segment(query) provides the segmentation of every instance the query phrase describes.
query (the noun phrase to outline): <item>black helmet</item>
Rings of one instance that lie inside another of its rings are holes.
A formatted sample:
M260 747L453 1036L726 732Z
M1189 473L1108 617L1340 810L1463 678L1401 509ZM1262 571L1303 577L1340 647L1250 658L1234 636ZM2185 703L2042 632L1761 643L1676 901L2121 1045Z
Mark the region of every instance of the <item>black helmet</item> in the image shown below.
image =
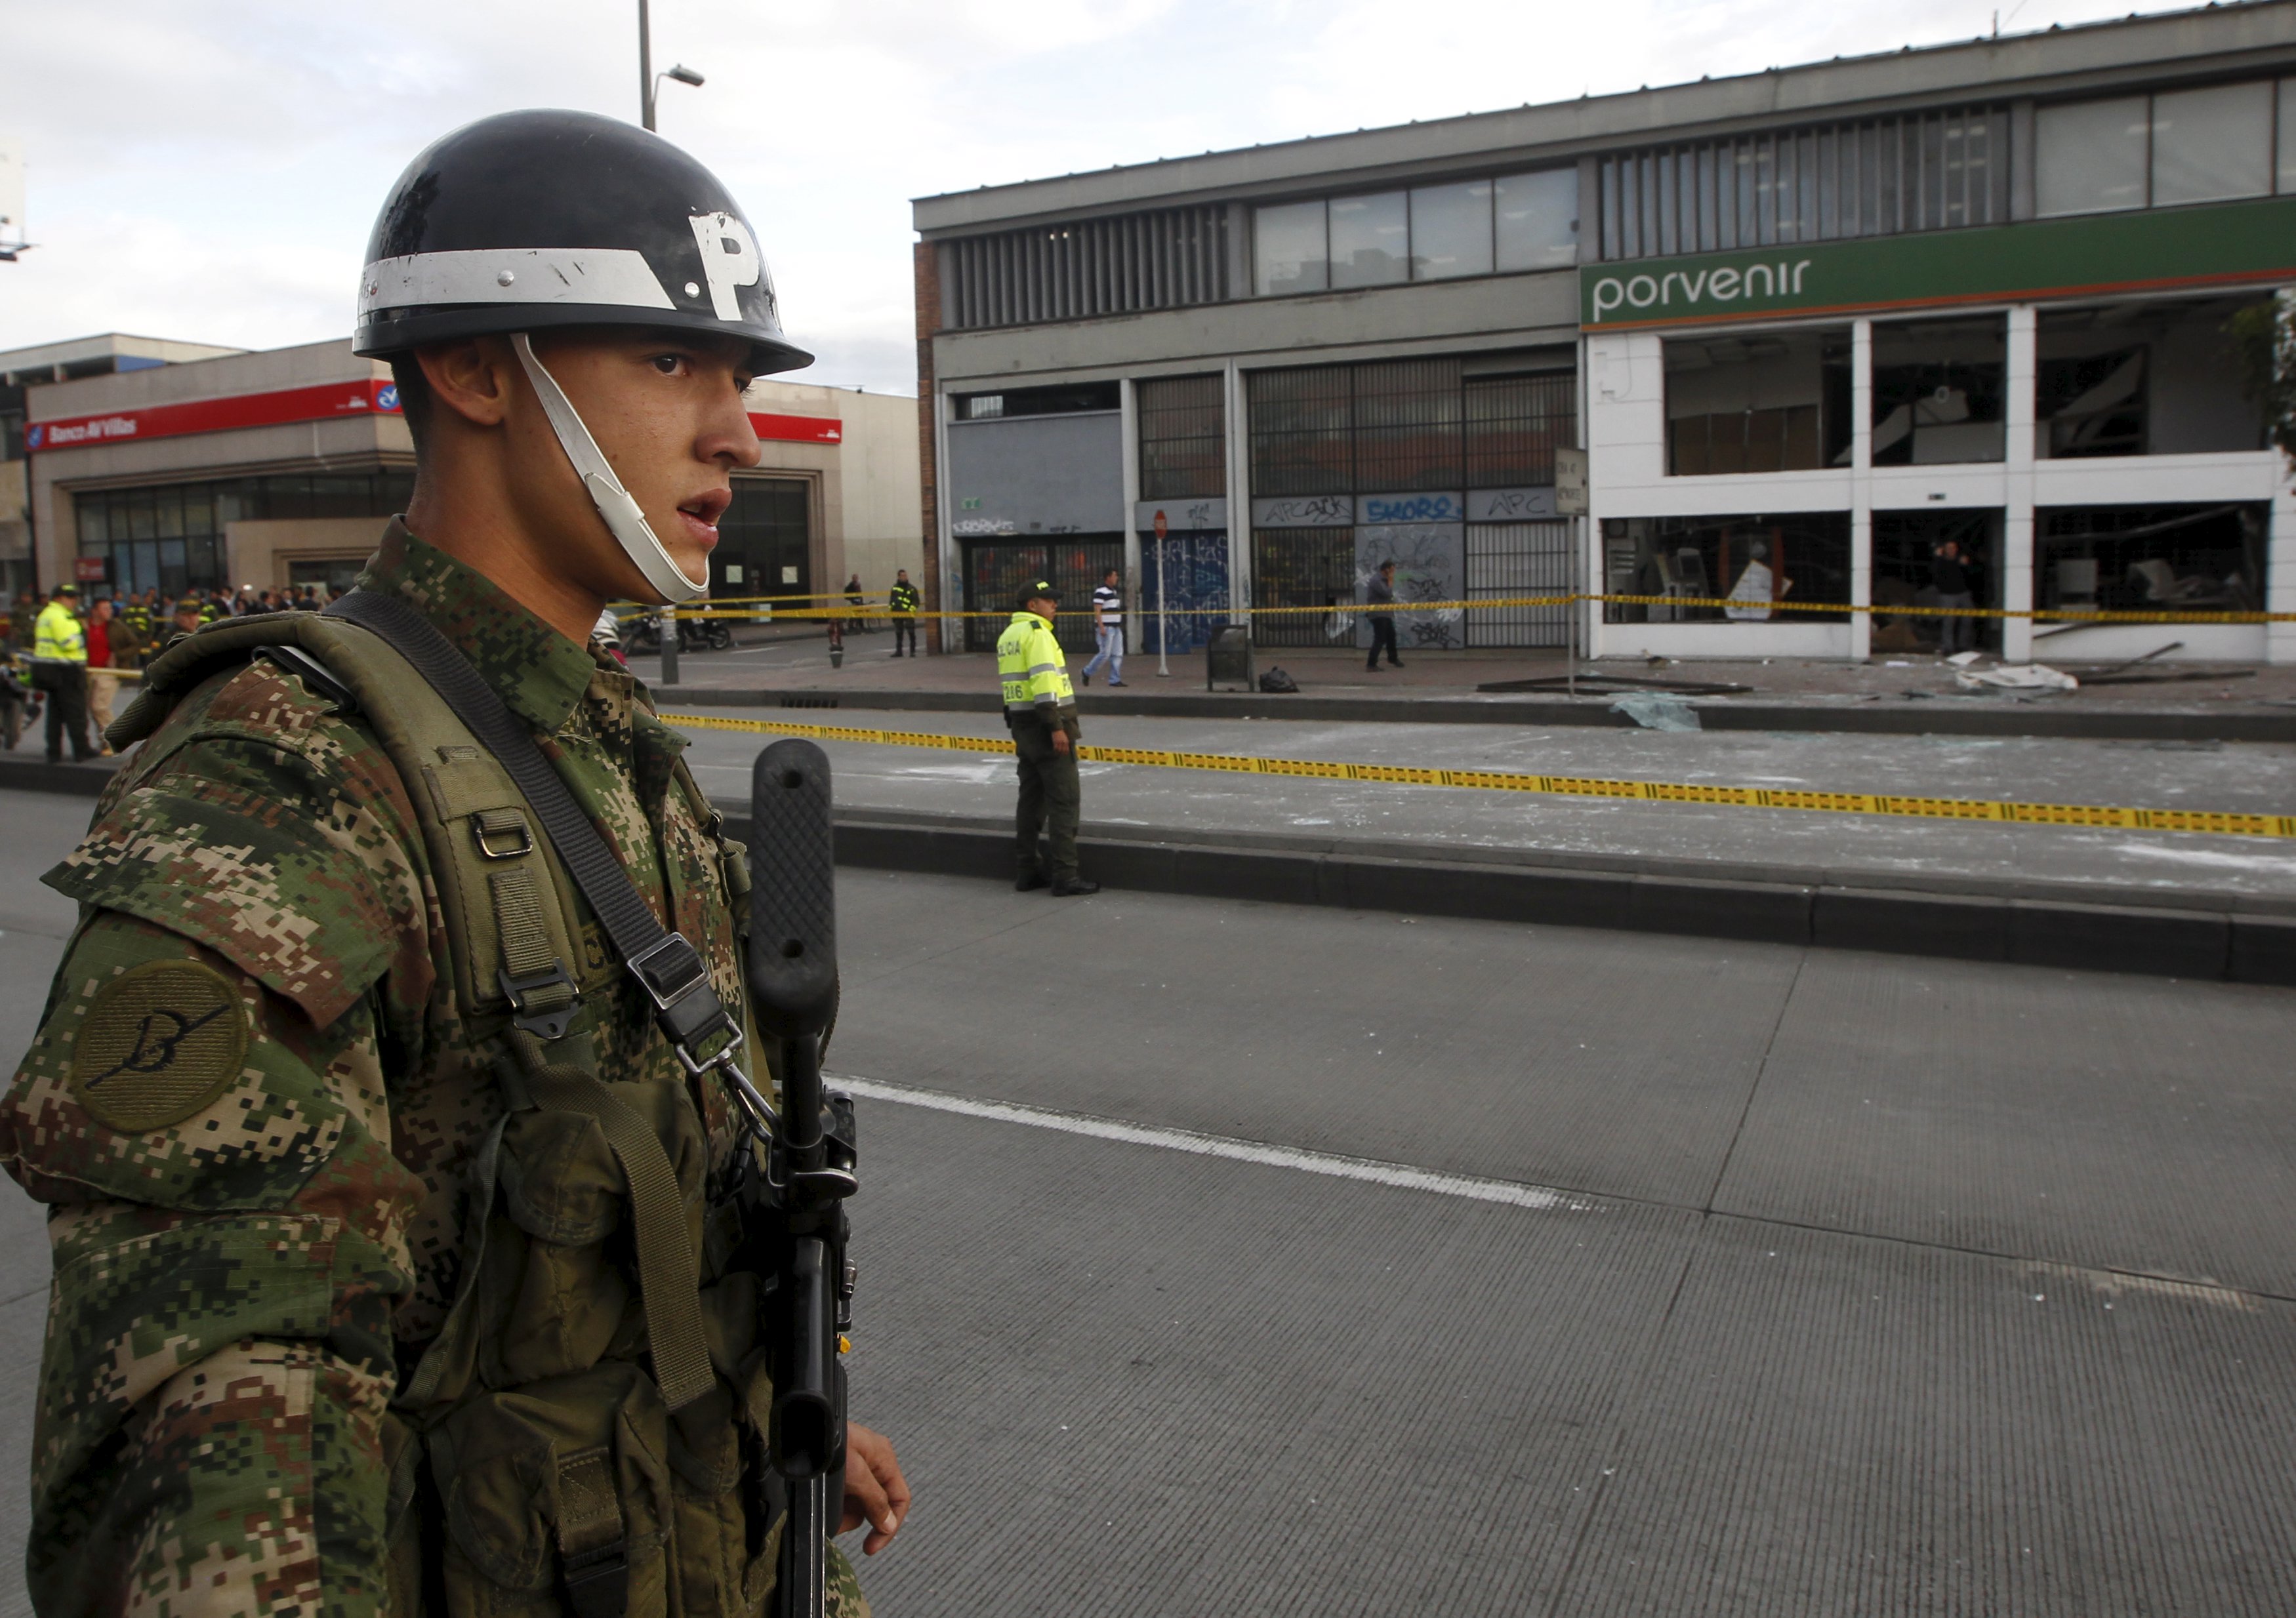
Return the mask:
M369 238L353 349L361 355L389 356L429 342L581 325L631 323L747 338L758 374L803 367L813 358L783 337L769 274L750 226L726 187L694 159L658 135L611 118L576 110L537 110L491 116L443 136L416 157L396 183Z

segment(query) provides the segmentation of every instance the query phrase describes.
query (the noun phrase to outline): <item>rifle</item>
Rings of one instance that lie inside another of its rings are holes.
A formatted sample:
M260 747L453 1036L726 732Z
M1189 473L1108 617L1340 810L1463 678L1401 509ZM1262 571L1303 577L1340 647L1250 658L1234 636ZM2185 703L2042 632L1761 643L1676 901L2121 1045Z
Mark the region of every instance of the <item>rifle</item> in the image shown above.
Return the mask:
M854 1271L847 1256L849 1227L843 1201L857 1189L855 1131L850 1097L824 1095L819 1058L838 1003L830 765L821 748L810 741L786 739L763 749L752 768L752 871L746 978L759 1033L777 1044L781 1107L764 1131L751 1116L765 1158L762 1179L752 1179L749 1223L759 1263L774 1393L768 1436L770 1463L786 1482L790 1505L781 1541L775 1609L781 1618L822 1618L825 1606L826 1542L842 1516L841 1475L846 1449L846 1380L839 1358L842 1333L850 1327Z

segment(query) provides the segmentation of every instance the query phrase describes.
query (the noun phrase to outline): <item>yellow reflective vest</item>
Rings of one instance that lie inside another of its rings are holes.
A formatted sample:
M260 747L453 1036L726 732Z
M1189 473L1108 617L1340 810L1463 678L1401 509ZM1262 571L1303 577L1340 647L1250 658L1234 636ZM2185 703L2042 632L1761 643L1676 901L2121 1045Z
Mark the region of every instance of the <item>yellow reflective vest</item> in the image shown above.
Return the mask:
M998 666L1007 717L1021 714L1041 713L1048 719L1057 719L1061 709L1074 708L1075 699L1063 654L1049 621L1030 610L1018 610L997 642Z
M42 610L37 621L34 656L44 660L86 663L87 654L85 629L75 612L60 601L52 601Z

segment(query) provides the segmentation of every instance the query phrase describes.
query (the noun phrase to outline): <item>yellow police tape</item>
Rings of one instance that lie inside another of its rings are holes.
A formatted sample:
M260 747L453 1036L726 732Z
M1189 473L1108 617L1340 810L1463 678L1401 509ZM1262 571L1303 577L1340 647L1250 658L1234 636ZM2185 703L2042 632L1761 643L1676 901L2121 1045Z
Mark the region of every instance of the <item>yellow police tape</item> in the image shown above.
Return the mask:
M1956 608L1900 604L1744 600L1587 592L1472 600L1409 601L1376 604L1346 601L1311 606L1195 607L1169 609L1164 617L1217 617L1226 621L1281 617L1440 613L1564 607L1581 602L1729 610L1747 613L1864 614L1885 617L1908 617L2031 620L2037 622L2156 624L2252 624L2296 623L2296 612L2045 609ZM680 619L729 618L742 621L912 620L1010 619L1014 609L922 609L894 616L882 602L792 608L772 607L766 612L726 601L676 610ZM1079 618L1091 610L1081 604L1061 616ZM1143 607L1143 618L1158 617L1158 611ZM631 617L658 616L658 609L645 609Z
M1254 774L1779 810L1873 814L1923 819L2296 838L2296 816L1794 790L1276 758L1078 744L1078 757L1085 761ZM666 713L660 717L675 725L979 754L1012 755L1016 749L1008 739Z

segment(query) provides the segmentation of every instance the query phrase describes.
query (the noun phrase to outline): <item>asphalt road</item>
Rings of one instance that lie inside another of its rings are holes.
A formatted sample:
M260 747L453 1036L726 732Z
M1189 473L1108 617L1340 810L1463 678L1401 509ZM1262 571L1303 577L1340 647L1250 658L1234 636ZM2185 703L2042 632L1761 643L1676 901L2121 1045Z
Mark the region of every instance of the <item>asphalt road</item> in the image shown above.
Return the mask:
M855 1416L895 1435L919 1496L907 1528L863 1578L887 1618L970 1614L2281 1614L2296 1609L2285 1524L2296 1518L2296 1089L2286 1058L2296 1005L2288 991L1116 893L1064 903L962 879L840 873L846 1002L829 1066L864 1089ZM0 867L0 1043L21 1046L70 917L29 880L71 838L86 805L9 794ZM45 1263L25 1240L0 1246L0 1330L29 1365ZM21 1474L32 1382L0 1389L0 1468ZM20 1499L0 1491L0 1532L21 1536ZM21 1198L0 1193L0 1219L32 1225Z
M1230 773L1095 762L1081 764L1085 825L1168 829L1217 837L1265 835L1405 841L1466 856L1490 847L1697 862L1718 868L1782 868L2085 883L2104 889L2188 889L2296 900L2296 845L2251 837L1955 821ZM1091 716L1085 740L1118 747L1714 785L2285 814L2296 811L2296 746L1794 732L1669 732L1628 730ZM1010 757L828 741L841 805L1010 820L1014 788ZM902 731L1004 738L996 715L724 709L693 711L706 718L776 718ZM703 788L718 797L747 798L750 762L769 737L693 726L689 758Z

